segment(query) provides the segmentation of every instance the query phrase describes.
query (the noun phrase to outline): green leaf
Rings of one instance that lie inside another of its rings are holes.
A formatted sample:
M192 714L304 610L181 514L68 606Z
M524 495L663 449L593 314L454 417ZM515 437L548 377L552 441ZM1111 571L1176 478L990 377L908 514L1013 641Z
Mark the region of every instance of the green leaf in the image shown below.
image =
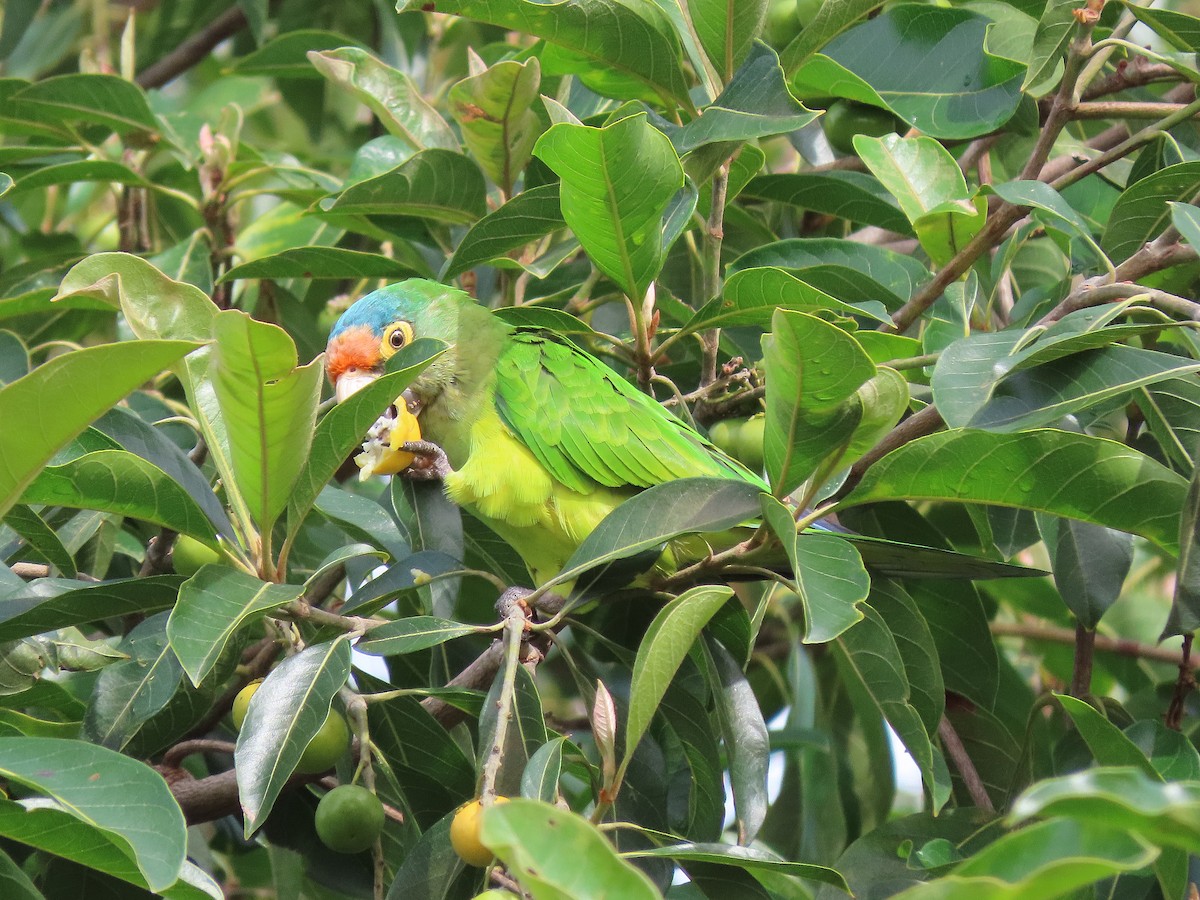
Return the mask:
M687 862L704 862L724 866L731 866L751 871L772 872L831 885L848 893L847 883L840 873L831 868L780 859L758 848L737 846L721 843L683 843L642 850L625 851L622 855L626 858L664 858Z
M79 182L100 182L147 187L152 185L146 179L126 166L107 160L81 160L42 167L19 179L13 186L14 191L33 190L53 185L68 184Z
M477 626L467 625L432 616L411 616L372 628L356 648L361 652L377 656L401 655L432 647L461 636L478 631Z
M541 123L532 106L539 96L540 66L536 56L523 63L512 60L501 61L460 81L451 88L448 97L452 114L462 130L463 138L471 154L491 180L509 195L515 181L529 160L535 143L541 131Z
M17 92L12 99L48 123L71 122L101 123L121 135L153 133L159 131L159 122L150 109L145 93L133 83L114 75L100 74L67 74L41 80Z
M999 685L999 661L996 646L989 629L988 615L978 590L968 582L951 582L945 579L926 578L907 581L904 586L922 613L935 643L945 689L957 693L984 709L991 709L995 706Z
M670 21L658 7L649 3L633 5L612 0L584 0L549 5L531 0L442 0L438 12L470 18L538 37L580 55L593 63L639 81L668 101L689 108L688 85L683 73L679 40ZM423 8L420 0L402 0L396 5L399 12Z
M1127 3L1122 6L1138 20L1151 28L1156 36L1162 38L1178 50L1186 52L1200 52L1200 20L1193 16L1172 9L1152 9L1140 7L1133 3Z
M909 702L918 713L929 735L936 732L945 711L945 691L936 644L922 609L898 582L880 579L872 584L868 602L891 633L900 655L909 685Z
M1092 706L1081 700L1067 695L1055 694L1055 698L1069 716L1100 766L1130 766L1138 768L1150 777L1161 778L1145 754L1117 727Z
M660 896L647 876L637 868L622 859L597 828L578 815L535 800L515 798L507 803L489 806L483 813L480 838L505 863L510 874L534 900L557 900L568 897L578 900L600 900L605 897L619 897L623 900L652 900Z
M560 208L559 185L555 183L535 187L522 192L471 226L448 261L442 277L452 278L478 265L504 258L507 254L563 227L565 223Z
M714 693L716 697L717 712L728 759L729 774L738 826L738 844L749 845L754 841L766 817L768 806L768 769L770 745L766 724L752 687L740 665L725 647L715 640L710 640L706 645L715 664Z
M807 643L823 643L833 639L862 619L863 614L857 606L868 597L870 580L857 550L844 539L830 534L814 533L797 534L793 513L776 498L763 494L761 498L764 519L781 542L791 564L803 612L803 640Z
M167 616L161 613L138 624L121 642L117 648L129 658L104 667L100 674L83 723L83 734L90 740L114 750L123 750L141 725L165 707L175 694L182 677L182 671L168 644L166 632Z
M983 135L1006 123L1017 109L1025 67L1017 62L988 54L984 42L992 20L966 9L933 7L914 4L897 6L855 27L826 44L797 71L791 86L798 97L827 96L832 92L841 97L887 108L931 138L963 139ZM797 55L790 47L783 55L790 70ZM938 66L928 66L927 59L937 56ZM820 15L810 26L819 30ZM807 43L809 28L800 40Z
M307 55L313 66L334 83L347 90L368 106L391 134L402 139L415 150L438 148L449 151L458 151L459 144L448 124L424 98L420 90L406 74L385 64L365 50L354 46L325 51L310 51Z
M861 172L834 170L820 173L772 174L754 177L741 192L741 196L774 201L907 235L913 235L912 225L899 207L895 199L874 177Z
M1077 23L1073 11L1079 8L1075 0L1050 0L1045 6L1038 23L1028 62L1028 66L1022 86L1022 90L1039 86L1054 87L1048 80L1060 64L1070 41L1071 33Z
M1090 246L1102 260L1107 263L1105 253L1092 237L1092 229L1084 218L1050 185L1033 179L1002 183L991 188L995 193L1008 202L1018 206L1027 206L1048 215L1039 218L1048 218L1051 223L1067 226L1067 232L1076 234Z
M232 72L243 75L258 75L291 79L320 79L322 75L308 58L309 51L334 50L356 44L355 39L335 32L317 30L301 29L280 34L257 49L236 59L231 68Z
M6 641L100 620L138 614L149 614L170 607L175 601L180 580L177 576L154 576L146 578L116 579L93 585L61 579L53 582L50 596L46 596L46 589L39 586L28 586L22 591L6 596L0 611L0 641Z
M810 315L779 309L772 318L772 333L762 340L764 364L769 386L766 402L766 432L763 450L774 496L785 497L816 472L826 477L840 467L840 458L863 413L857 390L875 374L875 365L853 338L843 330Z
M75 562L56 532L40 515L27 506L19 504L12 507L2 519L4 525L9 527L34 550L60 571L63 577L73 579L77 573Z
M553 804L558 799L558 785L561 775L564 749L568 742L567 737L556 737L544 744L529 758L521 777L521 796Z
M290 278L320 279L387 278L393 280L419 274L402 262L380 254L363 252L340 248L319 246L294 248L232 267L219 279L218 284L241 279L271 279L276 280Z
M622 770L628 765L671 681L702 629L732 595L732 589L725 586L702 585L690 589L670 602L656 615L640 644L633 668L629 705L625 731L625 748Z
M813 54L844 32L867 17L884 3L877 0L823 0L812 19L784 49L781 55L781 62L786 72L791 76Z
M674 134L672 142L681 155L704 145L721 142L741 142L794 132L815 120L818 114L808 109L791 95L775 52L763 43L754 43L745 61L718 97L695 118Z
M195 348L195 343L180 341L137 341L91 347L58 356L18 380L0 388L0 420L8 422L38 422L37 430L7 429L0 436L0 515L5 514L18 500L53 453L82 431L89 423L131 391ZM106 373L103 379L95 378L97 371Z
M1185 503L1186 483L1183 478L1135 450L1114 441L1046 429L1010 435L971 430L955 430L920 438L885 456L869 470L861 483L840 503L843 507L889 499L920 499L992 504L1041 511L1142 535L1168 552L1178 552L1179 512Z
M297 599L303 592L303 586L270 584L225 565L214 564L204 566L181 586L177 603L172 611L166 630L173 651L193 684L199 686L217 663L229 641L243 625L260 617L264 613Z
M160 890L175 883L185 862L186 831L183 814L162 777L147 765L108 749L80 741L54 738L0 738L0 773L38 790L59 804L59 808L84 823L102 831L131 856L151 890Z
M361 443L370 427L388 406L396 401L411 383L428 365L445 351L445 344L429 339L420 339L394 355L388 362L387 373L330 410L321 420L313 433L311 448L297 475L287 502L289 535L294 534L319 495L354 448Z
M538 140L533 152L561 177L560 200L563 217L598 268L614 280L628 296L639 302L663 265L662 219L670 202L684 184L684 172L668 138L637 114L602 128L562 123L553 126ZM639 178L627 177L636 169Z
M295 345L283 328L254 320L241 311L230 310L220 313L213 323L218 355L215 370L215 393L228 430L231 460L238 486L261 530L268 533L289 501L293 488L309 456L323 372L320 360L298 368Z
M269 674L252 697L235 752L238 789L245 820L245 834L250 836L262 825L308 744L325 723L334 696L346 682L350 670L351 644L343 636L332 641L313 645L288 658Z
M195 537L212 546L216 547L216 533L210 520L185 489L160 469L142 458L124 450L102 450L80 456L60 466L51 466L42 470L22 495L23 502L38 504L100 510L119 514L149 522Z
M486 185L478 166L464 155L444 149L428 149L415 154L405 162L385 173L349 186L339 194L321 202L322 210L334 214L413 216L456 225L469 224L486 214Z
M781 269L770 267L757 267L737 271L725 283L722 296L709 301L682 326L681 333L687 335L711 328L752 325L760 327L768 327L776 309L814 313L831 312L845 316L868 315L882 322L889 319L881 305L876 313L841 301Z
M763 0L685 0L698 38L708 58L724 82L729 82L737 69L752 49L754 39L760 32L765 21L769 3Z
M1122 829L1126 832L1142 836L1160 846L1179 847L1193 854L1200 848L1200 786L1193 782L1164 783L1154 775L1147 775L1141 767L1095 767L1069 776L1043 780L1026 790L1013 804L1011 818L1014 823L1035 816L1068 816L1078 821Z
M854 138L855 149L869 169L895 198L912 225L923 249L938 266L944 265L979 232L986 217L986 201L978 198L973 202L962 173L955 159L939 142L927 137L904 138L893 134L878 139L861 133Z
M1048 900L1069 895L1073 891L1122 873L1144 868L1158 856L1157 851L1136 837L1106 825L1060 819L1036 824L1003 837L956 867L950 875L910 889L896 896L905 900L932 900L936 898L978 897L982 900Z
M1039 528L1050 554L1055 583L1060 595L1081 625L1094 630L1105 613L1117 600L1133 560L1133 539L1128 534L1077 520L1038 517Z
M903 660L895 638L880 615L869 605L864 603L861 608L864 618L836 639L838 666L843 675L857 680L872 702L896 732L917 765L935 811L942 807L950 795L949 773L939 751L934 747L922 718L912 701L910 685Z
M558 584L575 579L585 572L614 560L626 558L659 545L683 534L723 530L753 519L758 515L761 488L749 482L716 478L690 478L671 481L642 491L613 510L583 541L561 571L546 584Z
M1179 546L1180 550L1171 608L1166 625L1160 639L1173 634L1187 635L1200 625L1200 552L1200 495L1200 467L1194 467L1180 519Z
M1111 212L1100 244L1112 260L1120 262L1128 258L1145 243L1160 234L1172 221L1171 201L1190 201L1200 190L1200 162L1184 162L1164 168L1141 179L1121 194Z

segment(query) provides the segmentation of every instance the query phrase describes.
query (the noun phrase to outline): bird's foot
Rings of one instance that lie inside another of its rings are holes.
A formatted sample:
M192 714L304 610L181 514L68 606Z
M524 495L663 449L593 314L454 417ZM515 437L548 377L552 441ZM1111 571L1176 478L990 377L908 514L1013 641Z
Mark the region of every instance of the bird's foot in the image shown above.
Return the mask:
M443 480L454 472L446 454L440 446L429 441L419 440L402 443L399 449L415 456L414 460L402 473L403 477L416 481L430 481Z

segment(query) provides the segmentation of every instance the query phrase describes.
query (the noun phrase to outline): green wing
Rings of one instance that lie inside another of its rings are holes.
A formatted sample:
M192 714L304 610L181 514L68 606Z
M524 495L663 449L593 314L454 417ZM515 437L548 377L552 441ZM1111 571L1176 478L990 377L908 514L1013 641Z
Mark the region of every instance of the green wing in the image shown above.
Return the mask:
M575 490L586 493L597 483L611 487L645 487L679 478L708 476L736 478L762 484L761 479L727 456L645 394L640 392L606 365L551 332L519 328L512 333L497 366L497 409L504 424L525 444L558 481Z

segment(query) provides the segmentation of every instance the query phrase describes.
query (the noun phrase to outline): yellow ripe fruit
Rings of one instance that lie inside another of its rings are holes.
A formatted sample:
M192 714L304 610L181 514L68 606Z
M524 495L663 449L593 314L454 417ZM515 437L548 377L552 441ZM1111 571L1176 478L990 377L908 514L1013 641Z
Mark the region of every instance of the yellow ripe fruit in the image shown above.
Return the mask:
M384 827L386 816L383 806L375 794L361 786L348 784L336 787L327 793L319 802L315 816L315 828L320 839L326 847L340 853L357 853L372 847Z
M240 731L246 717L251 699L264 679L260 678L250 682L237 694L232 707L232 718L235 729Z
M398 473L409 466L414 460L414 455L400 450L400 446L407 442L421 440L421 434L417 417L411 414L401 400L397 402L398 416L391 430L388 442L368 441L364 446L364 452L356 456L356 462L362 470L359 476L364 479L376 475L389 475Z
M480 867L488 865L495 855L481 843L480 839L481 823L480 819L483 808L478 798L461 806L456 813L450 827L450 836L452 847L462 860L469 865ZM508 802L508 797L496 797L494 802L498 804Z

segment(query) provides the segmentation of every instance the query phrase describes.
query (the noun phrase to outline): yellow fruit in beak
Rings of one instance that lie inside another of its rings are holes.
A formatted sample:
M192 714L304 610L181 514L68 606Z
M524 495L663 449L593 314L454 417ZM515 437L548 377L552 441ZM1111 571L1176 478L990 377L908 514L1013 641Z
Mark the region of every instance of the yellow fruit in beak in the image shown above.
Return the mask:
M393 407L397 412L394 419L389 415L380 418L372 428L363 444L363 451L354 458L360 469L360 481L376 475L393 475L408 467L414 461L414 455L398 449L405 443L422 439L417 417L410 412L402 400Z

